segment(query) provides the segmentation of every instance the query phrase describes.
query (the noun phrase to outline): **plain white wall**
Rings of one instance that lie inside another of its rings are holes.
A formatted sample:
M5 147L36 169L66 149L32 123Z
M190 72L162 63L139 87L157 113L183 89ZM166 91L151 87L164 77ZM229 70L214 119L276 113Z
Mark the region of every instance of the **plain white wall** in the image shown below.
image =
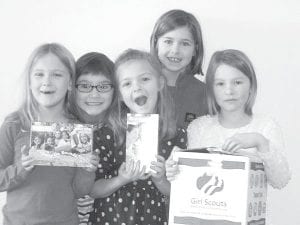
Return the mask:
M300 205L298 196L300 187L299 141L300 125L298 118L300 114L300 73L300 17L300 4L295 0L252 0L247 1L235 0L222 1L218 0L201 1L197 0L183 0L179 1L165 0L153 0L149 1L133 0L91 0L87 1L75 0L29 0L25 1L7 0L0 0L0 101L1 105L0 116L1 123L6 115L16 108L18 102L19 80L27 59L32 50L38 45L45 42L59 42L63 44L73 53L76 58L89 51L97 51L107 54L113 61L119 53L127 48L134 48L149 50L149 39L155 22L162 13L175 8L182 9L192 13L199 19L202 27L205 50L204 70L206 70L209 59L214 51L227 48L235 48L244 51L251 59L256 69L259 85L258 96L255 108L256 112L269 114L278 121L282 128L286 143L286 153L293 172L293 178L286 188L279 190L269 188L268 197L268 206L271 213L269 220L275 225L300 225ZM1 204L6 200L3 193L0 198Z

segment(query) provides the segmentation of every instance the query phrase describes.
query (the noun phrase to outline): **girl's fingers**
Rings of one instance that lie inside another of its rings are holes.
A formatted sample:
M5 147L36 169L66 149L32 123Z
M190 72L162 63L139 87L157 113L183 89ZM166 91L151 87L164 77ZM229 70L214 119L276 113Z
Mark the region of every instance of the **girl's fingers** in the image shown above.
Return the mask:
M151 166L154 166L162 168L166 165L162 162L160 162L152 161L151 164Z
M172 181L175 180L176 175L177 174L173 175L166 176L168 181Z
M123 162L120 166L119 169L121 171L125 171L126 169L126 163Z
M26 148L26 145L23 145L21 148L21 154L27 156L29 153L29 149Z
M133 175L134 177L138 177L139 176L140 168L140 161L138 160L133 169Z
M232 150L233 154L234 153L241 149L242 148L240 144L237 144Z
M148 179L151 175L151 173L144 173L140 178L140 180L144 180Z
M131 172L133 169L133 160L132 159L128 161L130 162L126 162L126 171Z
M145 174L146 170L146 168L147 167L143 166L141 171L140 172L139 177L141 177Z
M165 162L165 158L163 156L157 155L156 156L157 162L165 163L163 162Z
M170 166L171 167L177 164L176 161L175 161L171 159L166 161L166 166Z
M32 157L28 156L24 156L22 159L22 165L24 168L24 169L28 171L32 169L34 166L33 164L34 160Z
M224 146L223 144L222 149L226 151L231 152L232 148L237 144L231 139L227 139L224 143Z

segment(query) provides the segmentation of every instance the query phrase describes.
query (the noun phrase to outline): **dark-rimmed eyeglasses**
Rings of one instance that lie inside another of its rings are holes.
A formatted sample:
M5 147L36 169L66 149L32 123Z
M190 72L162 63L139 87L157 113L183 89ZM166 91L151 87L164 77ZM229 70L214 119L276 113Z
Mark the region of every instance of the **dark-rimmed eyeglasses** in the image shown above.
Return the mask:
M113 86L112 84L108 84L104 83L104 84L93 85L89 84L76 84L75 86L78 90L80 92L87 93L91 92L95 87L97 91L101 93L109 92L112 88L113 90Z

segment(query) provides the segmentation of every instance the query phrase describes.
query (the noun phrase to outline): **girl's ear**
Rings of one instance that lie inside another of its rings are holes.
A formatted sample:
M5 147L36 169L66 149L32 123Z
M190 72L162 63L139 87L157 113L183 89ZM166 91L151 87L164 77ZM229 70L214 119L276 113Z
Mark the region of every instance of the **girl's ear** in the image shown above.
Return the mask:
M165 79L162 75L159 77L159 90L161 91L165 85L166 80Z

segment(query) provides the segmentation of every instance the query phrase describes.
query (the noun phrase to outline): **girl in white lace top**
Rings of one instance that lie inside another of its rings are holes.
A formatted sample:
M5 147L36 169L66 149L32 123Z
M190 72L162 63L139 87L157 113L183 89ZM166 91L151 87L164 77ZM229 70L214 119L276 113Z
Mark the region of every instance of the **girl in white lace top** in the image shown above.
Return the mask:
M287 161L283 153L284 147L281 131L278 125L270 118L266 116L258 115L252 113L252 108L254 104L257 90L257 85L256 76L252 64L245 54L237 50L230 50L218 51L212 57L207 72L206 79L208 103L210 115L200 117L192 122L188 128L188 148L217 147L229 152L243 154L253 154L257 155L263 160L269 184L276 188L281 188L285 186L290 179L291 175ZM170 159L166 165L167 176L169 180L172 180L178 171L174 165L174 161Z

